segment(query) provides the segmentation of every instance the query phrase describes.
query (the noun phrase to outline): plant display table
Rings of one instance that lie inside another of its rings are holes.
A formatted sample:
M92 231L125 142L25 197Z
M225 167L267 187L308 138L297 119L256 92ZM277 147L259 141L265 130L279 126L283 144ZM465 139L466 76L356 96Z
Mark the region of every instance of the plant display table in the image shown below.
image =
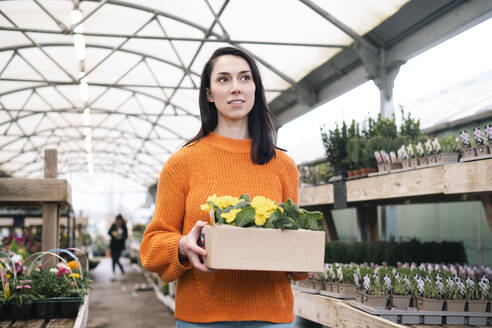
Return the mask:
M67 319L65 318L41 319L22 320L12 321L8 320L0 321L0 328L85 328L87 323L88 317L88 313L89 297L90 296L86 295L80 307L76 318Z
M472 324L466 326L462 323L456 322L445 325L441 325L443 314L429 313L426 311L414 316L413 320L416 324L407 325L394 322L385 318L386 313L382 310L378 313L371 314L370 311L363 310L352 305L356 301L346 301L320 295L304 293L298 290L293 289L295 300L295 306L294 310L296 315L329 327L366 327L389 328L406 328L411 327L415 328L420 327L424 328L445 327L476 327ZM406 311L398 311L397 315L395 310L385 312L392 312L392 315L398 317L398 315L402 316ZM418 323L425 320L425 314L427 314L429 325L423 325ZM468 316L467 322L470 323L475 319L469 321L469 317L475 314L468 312L462 314ZM439 315L439 324L435 320ZM412 318L406 318L408 323ZM481 322L477 323L481 325L486 323ZM388 319L396 319L392 317Z
M322 211L325 217L325 227L328 241L338 240L336 231L331 214L331 209L345 207L357 207L358 224L364 229L363 240L374 241L378 239L377 216L377 205L401 204L456 201L468 201L477 200L481 201L484 207L489 227L492 232L492 158L478 161L438 166L375 176L331 184L302 188L300 192L299 202L301 206L311 209L317 209ZM340 195L345 196L341 201Z

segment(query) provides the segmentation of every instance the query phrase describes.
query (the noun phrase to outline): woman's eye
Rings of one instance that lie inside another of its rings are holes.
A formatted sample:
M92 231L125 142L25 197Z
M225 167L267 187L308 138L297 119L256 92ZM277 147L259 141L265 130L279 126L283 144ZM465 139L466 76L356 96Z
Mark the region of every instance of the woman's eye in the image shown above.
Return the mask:
M244 80L249 80L252 78L248 75L244 75L244 77L243 75L241 79Z
M219 77L218 80L218 82L227 82L227 78L225 77Z

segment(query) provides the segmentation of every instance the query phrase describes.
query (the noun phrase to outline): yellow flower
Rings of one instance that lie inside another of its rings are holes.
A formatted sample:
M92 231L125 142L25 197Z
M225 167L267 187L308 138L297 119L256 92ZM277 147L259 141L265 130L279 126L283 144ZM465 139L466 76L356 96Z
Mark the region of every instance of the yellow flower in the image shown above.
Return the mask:
M72 273L67 276L71 278L72 278L72 277L77 279L80 278L80 274L78 273Z
M266 221L277 208L278 206L271 200L265 197L261 196L255 196L251 202L251 206L255 209L255 224L260 226L264 225Z
M241 200L237 197L229 196L221 196L223 197L218 197L214 203L221 208L224 209L230 206L234 206Z
M231 209L230 211L226 213L222 213L221 216L225 219L227 223L231 223L235 220L237 213L238 213L242 210L240 209Z
M201 210L206 212L208 213L212 208L210 204L211 202L222 209L224 209L230 206L234 206L241 200L237 197L229 196L225 196L217 197L215 193L214 195L208 197L205 204L202 204L200 207Z
M71 261L67 263L67 264L69 268L73 271L77 269L78 267L78 262L74 260Z
M11 274L9 273L7 273L7 278L11 278Z
M263 215L261 215L255 214L255 224L259 226L263 226L265 223L268 217L267 217Z

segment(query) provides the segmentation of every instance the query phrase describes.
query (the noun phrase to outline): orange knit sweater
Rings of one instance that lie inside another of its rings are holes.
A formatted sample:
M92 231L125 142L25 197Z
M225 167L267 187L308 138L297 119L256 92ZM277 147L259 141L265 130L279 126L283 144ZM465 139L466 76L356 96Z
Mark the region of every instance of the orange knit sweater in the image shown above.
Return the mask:
M252 197L261 195L280 203L290 198L297 203L298 197L298 172L294 161L282 151L276 151L276 157L264 165L256 165L250 160L251 139L240 140L227 138L214 133L211 133L196 144L182 148L172 155L164 165L159 179L155 211L151 222L145 232L140 248L141 261L145 269L158 273L164 281L177 281L175 317L183 321L198 322L233 321L247 321L252 320L284 323L293 321L293 298L287 274L283 272L219 270L210 274L204 274L197 271L190 266L182 265L178 259L178 242L181 237L189 232L197 220L208 221L208 214L200 210L200 205L205 203L208 196L215 194L237 196L247 193Z

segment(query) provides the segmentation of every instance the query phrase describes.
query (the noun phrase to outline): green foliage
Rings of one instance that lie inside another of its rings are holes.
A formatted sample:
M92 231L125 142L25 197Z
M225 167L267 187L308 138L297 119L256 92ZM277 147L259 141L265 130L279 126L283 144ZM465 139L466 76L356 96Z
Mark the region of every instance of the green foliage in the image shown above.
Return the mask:
M348 136L347 127L344 121L340 129L337 124L334 130L327 131L323 125L320 129L321 129L322 140L324 145L327 158L328 161L333 168L336 175L346 171L348 167L347 156L347 146Z
M317 185L324 182L328 182L329 178L333 175L333 170L331 166L328 162L324 162L311 165L307 165L299 167L300 177L302 182L313 185Z
M351 169L357 169L367 167L377 167L377 163L373 153L376 151L385 150L388 154L392 151L396 152L402 145L406 145L411 142L416 142L422 137L420 129L420 121L412 118L409 112L406 118L402 108L402 122L399 130L396 124L394 115L390 118L386 118L379 115L376 120L369 118L363 129L360 129L359 124L353 120L348 128L344 122L340 129L337 124L334 130L328 131L323 127L321 127L322 138L325 148L327 159L336 172L339 173Z
M441 147L441 151L444 152L459 152L460 146L459 144L453 136L449 136L445 137L442 137L438 139Z
M400 135L403 136L407 137L409 141L414 141L418 139L421 135L420 125L420 121L412 118L410 112L405 119L404 111L403 107L401 107L402 123L400 127Z

